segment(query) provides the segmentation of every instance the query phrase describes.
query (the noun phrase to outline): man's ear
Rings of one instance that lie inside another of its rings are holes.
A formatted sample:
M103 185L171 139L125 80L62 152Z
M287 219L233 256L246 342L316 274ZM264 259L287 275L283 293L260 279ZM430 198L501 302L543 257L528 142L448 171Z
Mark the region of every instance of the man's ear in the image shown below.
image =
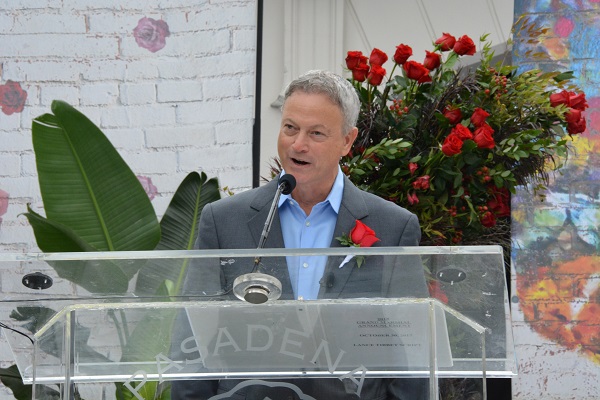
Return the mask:
M347 155L357 137L358 133L358 129L357 127L353 127L349 133L344 138L345 142L344 147L344 152L343 156Z

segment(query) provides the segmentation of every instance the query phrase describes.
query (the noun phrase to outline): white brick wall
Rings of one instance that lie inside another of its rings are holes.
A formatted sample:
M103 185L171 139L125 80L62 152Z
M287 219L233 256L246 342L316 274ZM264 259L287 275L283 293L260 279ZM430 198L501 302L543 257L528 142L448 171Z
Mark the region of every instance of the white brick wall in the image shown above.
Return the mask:
M150 177L159 192L152 202L160 218L177 188L189 171L204 171L211 177L218 177L221 185L237 191L251 187L251 148L254 88L256 13L254 0L215 1L211 0L2 0L0 6L0 85L9 80L17 82L28 93L24 111L7 116L0 111L0 189L10 194L9 205L0 225L0 252L18 252L37 251L32 231L22 214L29 202L35 211L43 213L31 140L31 120L49 111L53 99L68 101L100 127L136 174ZM170 32L164 48L154 53L137 45L132 31L143 17L165 20ZM8 366L12 357L4 340L0 336L0 364ZM113 386L109 385L102 395L96 387L92 398L112 398ZM0 399L13 399L9 391L0 384Z
M119 96L119 86L115 83L95 83L85 84L80 87L80 98L79 100L81 105L97 106L115 104Z
M239 191L251 187L251 135L253 114L256 20L255 2L251 0L218 1L196 0L13 0L0 3L0 85L9 80L18 82L28 95L24 111L9 116L0 112L0 189L10 194L9 206L0 228L0 250L33 251L37 249L31 230L21 215L30 201L35 209L42 210L31 142L31 120L49 111L52 100L61 99L75 106L103 130L136 174L149 176L160 192L153 202L158 215L162 215L174 191L188 172L202 170L221 179L220 184ZM143 17L165 20L170 30L165 47L154 53L136 44L132 31Z
M53 100L60 99L76 107L80 104L80 91L78 86L70 86L75 83L67 85L58 85L55 83L45 85L41 85L40 94L41 95L40 102L41 105L47 107L48 111L50 111L50 106Z
M199 101L203 100L202 95L202 82L194 80L182 80L180 81L168 81L162 82L157 85L157 101L161 103L166 102L195 101ZM226 93L226 89L224 87L222 97L228 97Z
M215 79L213 80L208 80L204 85L204 93L206 99L218 100L224 98L238 98L240 95L240 82L238 78Z
M44 12L38 11L30 12L14 15L14 21L10 29L7 33L16 34L33 34L56 33L86 33L86 15L68 15L59 14L59 9L49 9Z

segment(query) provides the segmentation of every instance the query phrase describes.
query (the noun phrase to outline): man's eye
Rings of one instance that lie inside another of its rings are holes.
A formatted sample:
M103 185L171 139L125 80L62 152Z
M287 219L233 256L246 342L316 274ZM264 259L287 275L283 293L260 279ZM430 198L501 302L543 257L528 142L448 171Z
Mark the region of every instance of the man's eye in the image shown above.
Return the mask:
M328 137L327 136L325 133L318 131L313 131L312 133L311 131L311 136L316 140L324 140Z
M284 124L283 126L283 130L285 133L292 134L295 130L294 126L290 124Z

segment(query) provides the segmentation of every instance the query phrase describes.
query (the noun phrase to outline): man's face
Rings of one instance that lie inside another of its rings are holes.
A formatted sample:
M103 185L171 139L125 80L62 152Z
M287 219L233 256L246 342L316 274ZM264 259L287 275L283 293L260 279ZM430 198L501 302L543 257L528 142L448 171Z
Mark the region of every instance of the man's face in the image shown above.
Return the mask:
M324 94L294 92L286 101L282 111L282 117L280 131L278 139L278 153L283 167L287 173L294 175L297 182L297 190L304 191L309 190L315 195L324 196L320 201L324 200L331 189L337 173L340 158L348 153L357 134L357 129L353 128L346 136L343 131L343 118L341 109Z

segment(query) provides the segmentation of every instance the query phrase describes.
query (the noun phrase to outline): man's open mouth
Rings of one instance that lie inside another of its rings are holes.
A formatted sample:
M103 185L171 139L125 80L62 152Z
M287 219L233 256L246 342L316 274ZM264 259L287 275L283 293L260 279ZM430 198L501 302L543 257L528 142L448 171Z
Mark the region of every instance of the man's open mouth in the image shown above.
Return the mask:
M292 159L292 160L295 164L300 165L306 165L310 163L308 162L307 162L293 158Z

